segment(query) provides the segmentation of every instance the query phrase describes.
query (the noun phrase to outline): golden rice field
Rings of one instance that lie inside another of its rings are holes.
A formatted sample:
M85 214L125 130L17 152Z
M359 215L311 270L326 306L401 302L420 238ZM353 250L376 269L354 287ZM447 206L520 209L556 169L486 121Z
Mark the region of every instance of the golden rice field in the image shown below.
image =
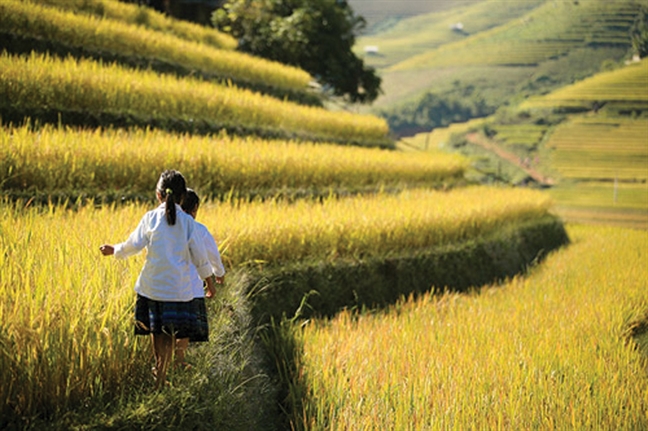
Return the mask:
M172 34L186 40L208 44L217 48L233 50L237 45L236 39L215 29L189 22L172 18L151 8L140 7L135 4L121 2L117 0L24 0L40 4L44 4L67 10L116 20L165 33Z
M580 183L568 183L549 190L550 195L554 198L556 202L567 203L573 207L632 209L648 211L648 184L639 182L616 182L612 181L604 182L589 181Z
M0 376L2 380L0 395L2 414L15 413L27 415L64 409L84 398L127 390L131 381L143 378L146 358L131 332L130 309L134 299L132 288L143 262L143 255L124 261L103 258L98 251L99 244L124 241L149 207L139 204L99 207L87 205L72 211L59 207L37 208L1 203L4 216L0 221L0 294L4 298L0 307ZM208 226L219 243L227 268L231 270L252 262L274 264L307 259L322 260L367 255L413 252L417 249L478 236L515 222L540 217L548 211L549 202L544 195L528 190L477 188L442 193L424 190L407 192L399 196L388 195L328 200L321 204L301 201L293 205L284 202L203 204L197 218Z
M82 112L89 114L111 113L116 115L131 114L139 117L161 119L180 119L190 121L205 121L225 126L247 127L271 131L290 131L295 134L307 134L318 138L351 142L367 145L384 144L388 139L388 126L384 120L375 116L329 111L322 108L307 107L233 87L220 85L189 78L179 79L173 76L157 74L153 72L129 70L114 64L106 65L89 60L57 59L46 55L12 56L3 53L0 57L0 105L9 106L15 110L34 110L47 109Z
M298 411L293 425L298 429L319 430L344 430L553 429L639 430L648 428L648 358L640 352L630 335L630 326L646 319L648 304L647 232L599 227L570 226L571 245L550 255L542 265L533 269L530 274L468 294L443 293L405 301L384 312L357 314L346 311L329 321L312 321L295 332L303 345L299 374L309 394L302 413Z
M0 190L11 191L37 190L42 193L120 191L127 193L149 194L152 186L156 182L160 167L172 166L191 177L192 186L206 195L242 194L263 192L272 194L284 190L355 190L389 188L402 188L426 185L432 186L461 180L468 161L459 156L439 152L418 154L358 147L266 140L254 137L241 138L222 134L214 136L179 135L156 130L80 130L46 125L35 130L27 126L15 128L0 127Z
M76 13L72 10L64 10L19 0L5 0L0 5L0 27L5 31L15 34L49 40L60 41L66 45L79 46L92 50L103 51L164 61L209 74L283 89L304 91L312 79L308 73L300 69L252 56L229 49L221 49L199 42L182 39L175 35L145 28L140 26L104 16L98 17Z
M300 201L293 204L282 202L253 203L237 207L224 205L214 208L214 220L203 219L227 245L227 258L235 265L251 261L276 264L305 259L321 261L363 256L392 256L486 235L513 223L541 218L549 212L552 203L548 196L538 191L507 188L465 187L449 193L425 189L409 190L396 195L378 195L326 200L321 205L306 201Z

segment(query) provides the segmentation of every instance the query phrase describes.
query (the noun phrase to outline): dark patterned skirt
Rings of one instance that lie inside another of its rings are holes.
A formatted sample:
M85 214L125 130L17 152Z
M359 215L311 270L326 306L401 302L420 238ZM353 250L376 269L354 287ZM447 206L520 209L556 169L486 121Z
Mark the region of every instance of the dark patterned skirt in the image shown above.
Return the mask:
M152 300L138 294L135 309L135 335L159 334L163 333L173 335L177 338L188 338L192 341L207 341L208 333L206 309L203 298L201 316L201 306L196 299L186 302L165 302Z
M205 298L196 298L192 301L195 307L198 325L194 335L190 338L190 342L204 342L208 341L209 337L209 330L207 312Z

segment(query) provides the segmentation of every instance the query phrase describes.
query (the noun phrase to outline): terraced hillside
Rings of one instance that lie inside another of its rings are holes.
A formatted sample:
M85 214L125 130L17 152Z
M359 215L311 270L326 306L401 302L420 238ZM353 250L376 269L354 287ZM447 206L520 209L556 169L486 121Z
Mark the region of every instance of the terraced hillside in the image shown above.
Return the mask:
M413 122L413 113L426 112L422 101L423 95L430 94L434 100L482 103L484 107L479 115L487 115L508 104L515 104L526 97L546 93L601 71L605 64L616 64L628 58L631 44L629 30L645 1L621 1L607 2L584 0L580 2L539 0L530 2L515 2L515 8L501 8L498 1L484 1L468 7L414 17L403 21L393 28L358 39L358 48L368 45L377 46L378 55L365 55L365 61L377 67L383 79L384 95L376 101L371 111L385 116L397 114ZM425 130L425 118L420 123L419 130Z
M511 166L502 180L528 177L533 171L552 180L548 192L556 199L561 214L569 220L648 228L648 109L646 89L648 85L648 62L644 60L622 66L615 70L598 74L540 97L530 98L517 106L480 121L478 125L467 126L453 137L446 140L464 153L473 155L473 166L479 166L482 175L493 178L502 173L502 162ZM509 155L506 161L496 156L496 152Z
M303 70L258 58L234 51L236 44L232 38L216 31L170 19L152 10L110 0L96 0L85 2L76 2L53 0L48 5L28 1L8 0L0 5L0 48L15 54L25 54L35 50L63 57L72 56L79 58L89 57L107 62L117 62L126 66L185 76L197 76L221 83L231 83L282 98L288 98L305 103L319 105L319 98L308 89L312 78Z
M276 338L283 318L298 315L315 317L333 315L343 309L382 307L412 293L427 293L433 285L459 290L520 274L569 240L561 220L551 213L551 201L540 191L468 185L464 177L467 165L464 157L436 152L422 154L397 150L383 118L307 106L232 83L227 85L199 77L142 68L97 57L97 50L139 47L131 52L158 61L164 52L199 51L225 60L233 50L216 48L199 37L190 40L173 30L162 46L145 42L161 29L149 22L137 27L125 11L122 20L107 11L118 4L111 0L85 1L76 8L52 1L45 6L11 0L2 3L2 20L15 19L8 34L23 47L0 54L0 187L4 217L0 223L0 340L0 428L67 429L286 429L290 387L283 384L284 369L291 366L277 350L290 348L291 339ZM133 286L146 254L118 262L100 257L98 245L123 241L148 209L155 205L155 184L161 171L178 168L203 198L199 217L216 237L228 270L227 281L210 304L211 341L191 349L192 369L174 369L164 390L152 392L149 339L132 335ZM100 20L86 10L91 4L106 12ZM104 36L90 38L89 27ZM163 25L182 27L170 20ZM75 56L60 56L66 49Z

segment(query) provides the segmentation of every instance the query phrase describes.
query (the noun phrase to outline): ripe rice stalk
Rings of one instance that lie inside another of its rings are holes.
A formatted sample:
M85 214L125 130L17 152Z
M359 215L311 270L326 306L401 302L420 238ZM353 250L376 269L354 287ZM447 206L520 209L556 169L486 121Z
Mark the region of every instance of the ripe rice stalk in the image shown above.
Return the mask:
M298 373L309 396L304 404L303 417L294 418L293 425L298 429L358 430L363 429L642 429L646 427L648 377L645 372L646 358L632 337L632 328L645 321L648 304L646 253L647 232L600 227L570 226L572 245L553 254L527 277L517 277L502 285L486 287L471 294L442 293L407 299L385 312L360 314L347 311L328 321L312 321L296 332L304 349Z
M168 33L146 29L133 23L128 23L105 16L97 17L76 13L71 10L63 10L39 4L17 0L8 0L0 4L0 25L3 30L14 34L48 40L61 41L67 45L137 57L164 61L225 78L236 79L246 82L267 85L282 89L304 91L312 79L309 74L300 69L228 49L224 50L198 42L185 40Z
M419 154L356 147L234 137L224 134L204 137L174 134L153 130L77 130L46 125L34 131L28 126L0 129L0 190L36 190L47 193L71 191L93 193L109 190L148 194L161 166L173 166L191 178L193 187L201 191L203 195L224 195L235 190L239 193L267 191L271 193L286 190L378 190L382 188L401 188L452 183L462 178L468 162L463 157L436 152Z
M384 144L388 139L388 126L384 120L374 116L331 111L321 108L303 106L245 90L187 78L180 79L170 75L159 75L153 72L129 70L114 64L106 65L89 60L57 59L46 55L12 56L3 53L0 57L0 106L23 111L47 109L78 112L93 115L105 113L163 120L205 121L225 127L241 127L272 132L287 131L296 135L309 135L321 140L345 141L366 145Z
M150 29L163 33L169 33L186 40L210 45L222 49L234 50L238 43L230 36L215 29L187 21L179 20L159 12L152 8L139 6L135 4L111 0L26 0L39 4L43 4L70 11L79 14L86 14L102 18L108 18Z
M100 397L147 384L148 345L132 335L133 286L143 263L143 254L121 262L100 257L98 245L124 241L150 206L139 204L108 206L81 205L74 211L53 205L41 207L2 202L0 206L4 215L0 222L0 291L3 298L0 308L0 375L4 384L0 386L1 414L59 413L88 397ZM308 259L325 260L404 252L413 253L418 249L473 238L511 223L545 215L550 204L545 195L528 190L475 187L446 193L414 189L396 196L380 194L350 199L327 199L322 204L306 201L291 204L284 201L249 202L238 200L220 204L205 202L197 218L208 226L221 246L223 257L229 269L239 268L252 262L272 264Z

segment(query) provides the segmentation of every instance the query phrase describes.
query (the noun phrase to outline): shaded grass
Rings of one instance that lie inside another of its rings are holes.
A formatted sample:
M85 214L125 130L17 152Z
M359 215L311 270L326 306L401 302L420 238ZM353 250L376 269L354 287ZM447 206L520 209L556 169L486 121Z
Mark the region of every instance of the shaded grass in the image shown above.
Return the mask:
M555 218L549 216L523 222L512 223L494 232L417 251L405 251L392 256L369 256L352 260L340 259L330 262L312 262L306 261L258 270L251 266L243 284L253 299L251 311L256 321L265 323L281 317L299 314L301 318L332 316L342 309L372 309L393 303L403 295L426 293L432 285L460 291L520 273L541 260L550 251L567 243L568 239L561 222Z

